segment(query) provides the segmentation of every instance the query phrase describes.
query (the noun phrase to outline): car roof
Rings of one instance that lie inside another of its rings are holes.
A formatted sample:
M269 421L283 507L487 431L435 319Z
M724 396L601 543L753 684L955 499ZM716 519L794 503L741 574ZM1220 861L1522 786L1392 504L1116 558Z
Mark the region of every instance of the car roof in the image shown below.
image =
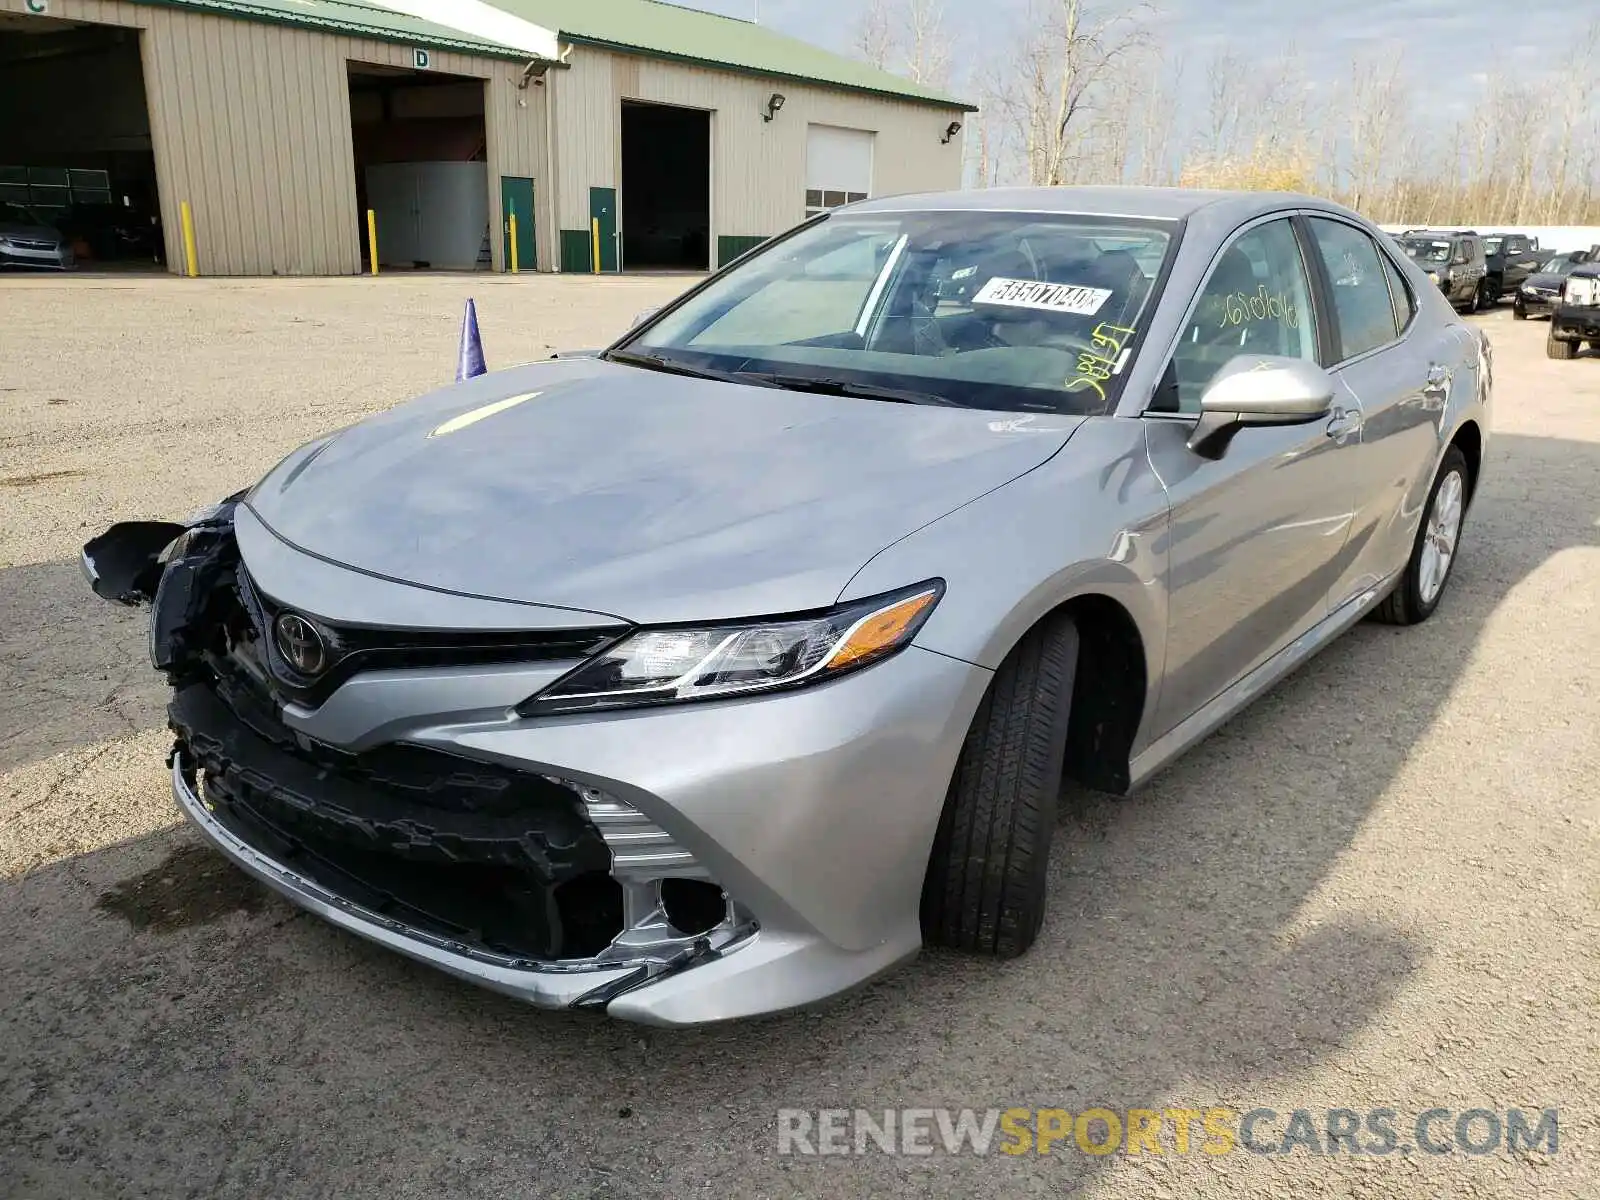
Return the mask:
M1122 186L1081 186L1073 187L1001 188L900 195L858 202L848 207L851 212L959 211L980 212L1022 212L1087 214L1178 221L1205 209L1219 217L1246 220L1258 214L1296 207L1319 208L1335 212L1349 211L1325 200L1288 192L1256 192L1179 188Z

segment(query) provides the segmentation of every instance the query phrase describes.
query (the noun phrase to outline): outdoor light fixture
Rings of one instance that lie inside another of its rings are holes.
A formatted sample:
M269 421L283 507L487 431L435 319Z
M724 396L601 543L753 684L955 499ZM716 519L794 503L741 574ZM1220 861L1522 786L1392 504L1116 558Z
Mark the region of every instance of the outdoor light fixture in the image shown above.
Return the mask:
M948 144L961 129L962 127L961 123L957 121L952 121L947 128L941 141L941 144Z
M768 99L763 115L764 122L770 122L785 103L785 98L783 94L775 92Z

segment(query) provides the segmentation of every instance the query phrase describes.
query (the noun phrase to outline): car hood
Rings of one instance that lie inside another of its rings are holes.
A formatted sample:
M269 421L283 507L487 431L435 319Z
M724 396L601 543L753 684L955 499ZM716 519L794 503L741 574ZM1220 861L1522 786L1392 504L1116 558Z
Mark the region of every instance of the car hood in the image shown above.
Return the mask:
M1555 291L1559 291L1566 277L1562 274L1550 272L1543 272L1530 275L1525 281L1525 286Z
M30 225L0 222L0 237L13 237L28 240L59 242L61 236L57 230L48 226Z
M1080 417L955 409L816 395L665 374L590 358L554 361L498 372L415 400L292 453L250 492L248 506L279 538L311 554L382 577L463 594L608 614L643 623L789 612L830 605L863 564L888 544L1047 461L1082 423Z

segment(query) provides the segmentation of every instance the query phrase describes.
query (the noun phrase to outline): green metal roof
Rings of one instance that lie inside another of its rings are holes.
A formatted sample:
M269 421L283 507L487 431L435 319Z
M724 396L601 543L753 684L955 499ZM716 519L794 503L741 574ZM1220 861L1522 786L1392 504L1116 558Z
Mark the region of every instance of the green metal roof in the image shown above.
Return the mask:
M941 92L751 22L686 8L657 0L487 0L494 6L544 28L557 30L566 41L632 51L743 72L828 85L973 111L975 107Z
M139 3L167 6L234 18L295 26L434 49L522 60L529 55L507 46L388 9L349 0L135 0Z

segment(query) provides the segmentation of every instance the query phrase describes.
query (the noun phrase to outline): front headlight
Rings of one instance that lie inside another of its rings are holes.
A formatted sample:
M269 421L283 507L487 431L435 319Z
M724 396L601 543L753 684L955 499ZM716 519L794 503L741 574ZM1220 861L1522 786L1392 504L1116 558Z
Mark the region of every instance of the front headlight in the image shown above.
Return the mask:
M943 591L943 581L935 580L893 593L844 604L818 614L675 629L643 629L628 635L518 706L519 715L533 716L712 699L791 688L827 680L880 661L908 645L935 607Z

